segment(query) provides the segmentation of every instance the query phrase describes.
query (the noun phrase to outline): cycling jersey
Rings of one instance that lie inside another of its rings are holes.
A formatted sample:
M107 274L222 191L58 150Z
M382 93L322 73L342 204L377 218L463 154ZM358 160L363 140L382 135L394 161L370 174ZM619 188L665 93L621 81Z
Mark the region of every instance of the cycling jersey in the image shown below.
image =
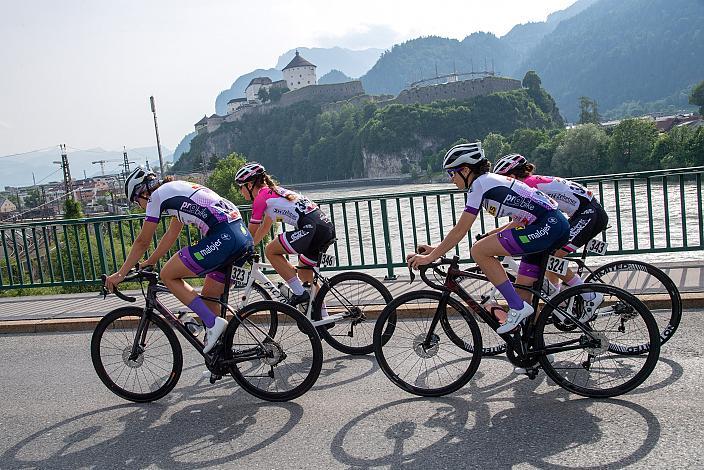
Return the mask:
M264 215L268 215L272 220L294 226L299 228L299 221L304 215L309 214L318 209L317 205L304 196L281 187L276 187L275 190L264 186L259 192L255 198L252 205L252 214L250 219L250 223L258 224L262 222Z
M153 222L159 222L162 212L172 215L185 224L195 225L200 231L202 235L206 235L210 229L222 222L233 222L242 219L237 207L230 201L221 197L213 191L201 185L184 181L172 181L163 184L152 192L146 207L146 221Z
M548 212L556 210L558 205L544 193L517 180L504 176L486 172L475 179L469 189L465 211L476 215L482 206L491 215L498 218L503 217L511 217L514 221L524 225L530 225Z
M556 201L560 210L571 216L579 209L580 205L590 202L593 197L593 193L580 184L562 178L536 175L526 177L523 182L529 186L540 190Z

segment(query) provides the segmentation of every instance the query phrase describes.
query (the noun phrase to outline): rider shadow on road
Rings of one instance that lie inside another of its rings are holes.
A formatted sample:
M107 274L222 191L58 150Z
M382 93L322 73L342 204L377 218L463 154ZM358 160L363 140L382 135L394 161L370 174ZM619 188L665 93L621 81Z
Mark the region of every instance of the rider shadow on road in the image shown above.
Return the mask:
M190 469L196 467L228 464L253 453L271 444L287 434L303 417L303 408L295 403L272 403L259 401L238 389L231 394L215 397L212 393L217 387L204 388L198 384L178 389L183 394L179 401L175 396L163 403L141 404L124 404L82 414L49 426L20 441L0 456L3 468L25 468L29 466L44 468L80 468L98 465L103 468L140 468L154 465L161 468Z
M346 423L334 437L331 447L332 454L340 463L355 468L386 466L393 468L508 468L526 462L537 467L567 468L594 465L594 468L608 466L620 467L638 462L652 451L660 435L660 423L654 415L639 405L615 399L597 401L578 398L561 389L536 390L543 380L501 380L484 387L469 386L457 396L433 399L423 398L408 398L379 406ZM632 428L625 434L622 429L623 421L610 423L610 416L620 416L622 420L625 415L640 423L638 429L643 435L637 435ZM601 454L604 441L627 441L619 448L619 455L607 457ZM597 461L578 461L585 455L601 455ZM482 380L480 372L476 378Z

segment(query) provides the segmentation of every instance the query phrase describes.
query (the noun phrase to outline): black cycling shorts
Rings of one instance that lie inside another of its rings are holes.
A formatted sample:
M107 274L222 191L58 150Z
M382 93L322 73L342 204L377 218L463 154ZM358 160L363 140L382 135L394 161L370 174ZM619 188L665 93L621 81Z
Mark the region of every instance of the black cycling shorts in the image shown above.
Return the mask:
M570 234L568 243L562 248L568 252L574 252L581 247L585 245L592 239L605 230L608 224L608 215L598 201L592 199L591 201L582 203L575 213L568 219L570 226Z
M334 226L326 215L321 210L317 209L316 210L299 218L297 230L285 232L279 235L279 240L286 251L290 254L298 254L300 263L310 266L317 266L319 256L321 252L321 248L335 238L335 230Z

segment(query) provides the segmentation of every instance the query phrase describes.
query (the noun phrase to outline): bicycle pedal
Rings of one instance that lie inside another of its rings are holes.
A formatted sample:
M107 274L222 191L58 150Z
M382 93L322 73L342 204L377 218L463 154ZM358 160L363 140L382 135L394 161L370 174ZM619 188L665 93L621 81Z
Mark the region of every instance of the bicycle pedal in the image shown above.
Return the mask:
M222 376L220 375L215 374L211 374L209 380L210 383L213 384L217 381L222 379Z

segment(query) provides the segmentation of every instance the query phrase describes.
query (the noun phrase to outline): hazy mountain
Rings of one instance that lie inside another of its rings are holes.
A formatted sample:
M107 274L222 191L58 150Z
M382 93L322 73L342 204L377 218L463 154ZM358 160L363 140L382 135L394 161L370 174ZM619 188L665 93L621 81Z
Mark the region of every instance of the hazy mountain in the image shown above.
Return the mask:
M61 154L58 148L0 160L0 188L7 186L27 186L33 184L32 172L38 184L56 181L61 181L63 177L60 166L51 162L61 160ZM105 160L104 167L106 174L115 174L122 171L123 154L122 150L107 150L100 148L77 150L69 147L67 153L72 179L83 179L84 175L90 177L101 175L101 167L99 163L91 163L101 160ZM158 168L159 163L157 147L127 148L128 157L132 166L138 165L145 166L147 159L152 167ZM170 162L172 158L172 151L162 146L162 150L164 162Z
M542 80L542 84L555 98L562 113L570 120L576 119L578 112L578 100L581 95L596 99L603 112L627 102L653 102L676 94L704 78L704 0L601 0L573 17L562 21L526 58L518 70L517 76L530 69L536 70Z
M172 157L173 162L176 162L183 153L187 152L190 148L190 143L192 139L197 135L195 131L188 134L183 138L174 151Z
M324 84L345 83L354 79L346 75L342 72L334 69L329 72L318 79L318 84Z

